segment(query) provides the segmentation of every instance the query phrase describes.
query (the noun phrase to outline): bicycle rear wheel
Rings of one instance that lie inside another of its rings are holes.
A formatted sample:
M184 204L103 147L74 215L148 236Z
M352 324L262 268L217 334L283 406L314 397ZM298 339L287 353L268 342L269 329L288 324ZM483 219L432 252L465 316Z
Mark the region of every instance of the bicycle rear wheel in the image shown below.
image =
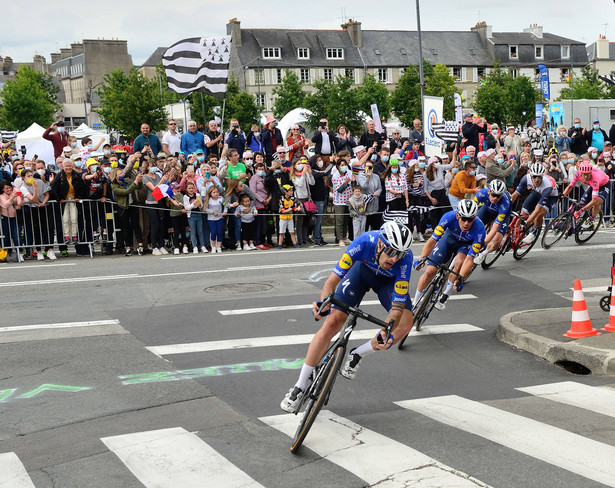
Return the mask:
M513 257L517 260L519 260L526 256L535 244L539 239L541 232L541 228L536 228L533 240L529 243L524 243L523 240L527 234L527 229L525 232L521 232L519 238L517 242L517 247L513 251Z
M430 303L434 297L433 296L436 289L436 282L432 281L426 289L418 306L416 309L416 313L414 316L414 326L417 331L420 331L424 322L429 314L431 310Z
M499 257L503 255L507 251L511 238L509 232L506 237L502 240L498 249L498 250L487 255L481 264L482 269L487 269L491 267L496 261Z
M297 451L303 442L322 407L326 404L344 359L345 351L345 346L339 345L334 349L326 363L322 365L321 370L317 374L314 384L310 386L306 394L310 396L307 402L306 407L294 437L290 450L293 454Z
M575 233L575 240L578 244L582 244L589 241L597 232L602 224L603 220L603 213L601 209L593 222L589 220L589 215L585 218L581 224L577 226Z
M543 235L541 243L544 249L549 249L563 238L566 234L570 226L570 221L571 217L570 213L566 211L561 213L550 222Z

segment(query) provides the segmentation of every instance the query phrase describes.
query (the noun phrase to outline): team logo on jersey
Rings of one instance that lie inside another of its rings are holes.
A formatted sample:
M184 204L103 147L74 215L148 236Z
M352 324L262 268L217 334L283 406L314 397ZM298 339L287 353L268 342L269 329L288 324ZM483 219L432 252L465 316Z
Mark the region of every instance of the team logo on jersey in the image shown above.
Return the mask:
M404 295L408 293L408 281L399 281L395 283L394 288L395 293L399 295Z
M442 227L438 225L435 230L434 233L434 234L438 236L442 236L444 232L444 229Z
M353 261L351 257L346 253L344 253L338 264L338 265L341 269L346 270L350 269L352 267Z
M506 215L504 214L499 214L497 218L498 221L500 222L504 221L504 220L506 217Z
M474 243L472 246L472 250L476 253L480 252L482 245L479 243Z

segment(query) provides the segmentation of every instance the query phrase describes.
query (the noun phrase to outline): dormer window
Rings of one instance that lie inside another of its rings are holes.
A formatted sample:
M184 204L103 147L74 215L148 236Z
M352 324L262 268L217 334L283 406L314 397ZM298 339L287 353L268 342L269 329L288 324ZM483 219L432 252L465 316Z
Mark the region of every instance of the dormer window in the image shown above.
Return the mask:
M543 46L536 45L535 48L535 58L540 60L543 59Z
M262 55L264 59L281 59L281 48L277 47L265 47L263 48L262 49Z
M344 59L344 52L343 48L326 48L326 59Z
M297 59L304 59L309 60L310 58L310 52L309 48L297 48Z
M518 46L514 45L510 45L512 46L509 46L509 59L513 60L517 60L518 58Z

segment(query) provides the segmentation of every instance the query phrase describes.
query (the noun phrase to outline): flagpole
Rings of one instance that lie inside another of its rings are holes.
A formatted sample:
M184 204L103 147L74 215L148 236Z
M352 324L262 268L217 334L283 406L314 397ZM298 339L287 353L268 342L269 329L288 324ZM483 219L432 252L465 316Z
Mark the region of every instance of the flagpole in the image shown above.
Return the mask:
M204 123L203 128L204 126L204 132L206 131L207 127L207 123L205 110L204 103L203 93L201 92L200 92L202 108L203 119Z
M222 133L224 133L224 118L225 108L226 98L224 98L223 103L221 119L221 124L220 128Z

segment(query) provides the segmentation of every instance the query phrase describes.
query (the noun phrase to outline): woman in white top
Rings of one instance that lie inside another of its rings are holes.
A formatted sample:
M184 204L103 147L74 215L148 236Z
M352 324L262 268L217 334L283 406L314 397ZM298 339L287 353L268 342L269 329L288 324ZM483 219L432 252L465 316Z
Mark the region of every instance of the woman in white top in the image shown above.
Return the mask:
M290 178L295 190L295 195L297 199L303 207L305 203L309 198L309 185L314 185L315 180L312 174L312 169L308 162L306 157L303 156L293 162L290 173ZM298 246L307 246L308 242L308 233L309 223L306 217L305 213L297 214L297 222L296 237Z

